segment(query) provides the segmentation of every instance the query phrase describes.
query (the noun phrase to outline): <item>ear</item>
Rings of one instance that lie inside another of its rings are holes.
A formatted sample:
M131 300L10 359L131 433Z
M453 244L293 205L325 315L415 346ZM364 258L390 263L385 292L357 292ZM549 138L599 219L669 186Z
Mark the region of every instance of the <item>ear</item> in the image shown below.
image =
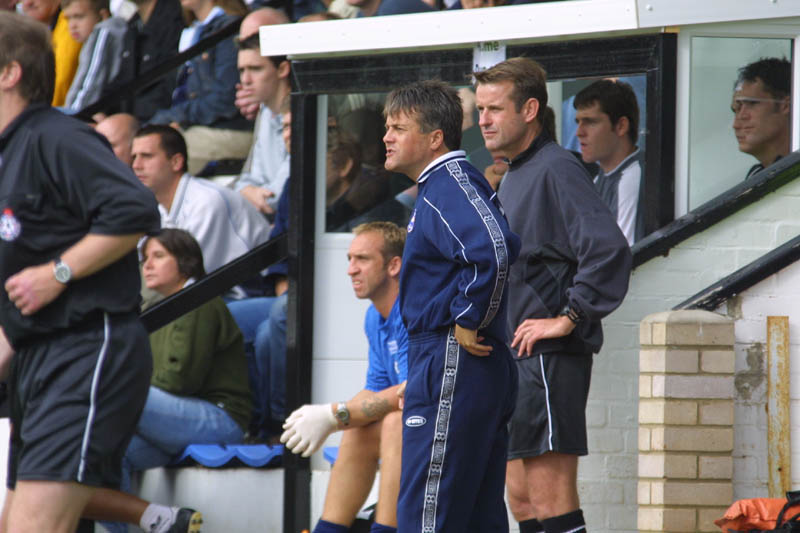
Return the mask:
M339 177L343 179L350 173L353 168L354 163L352 158L347 158L345 164L339 169L338 173Z
M437 151L444 146L443 132L440 128L431 132L430 137L430 147L432 151Z
M184 166L185 160L182 154L177 153L170 157L170 166L173 172L181 172Z
M99 12L99 13L101 20L106 20L111 17L111 14L109 10L105 8L101 8Z
M278 66L277 70L277 74L279 79L287 79L290 73L290 64L288 60L283 60Z
M613 128L615 133L618 137L622 137L628 134L630 127L630 123L628 117L623 116L618 119L616 124Z
M21 79L22 73L22 69L20 65L17 61L12 61L0 70L0 89L7 90L12 88L18 85Z
M387 267L387 271L390 277L398 277L401 269L402 260L400 256L393 256L388 262Z
M788 96L784 98L780 104L780 112L783 114L789 115L791 110L791 106L789 97Z
M539 112L541 107L538 99L534 98L529 98L522 106L521 112L526 123L532 122L536 117L540 115Z

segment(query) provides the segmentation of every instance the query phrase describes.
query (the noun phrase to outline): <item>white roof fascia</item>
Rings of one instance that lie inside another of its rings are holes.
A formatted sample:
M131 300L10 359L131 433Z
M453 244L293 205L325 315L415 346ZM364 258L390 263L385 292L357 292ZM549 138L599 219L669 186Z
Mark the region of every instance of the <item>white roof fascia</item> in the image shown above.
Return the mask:
M363 18L307 23L264 26L260 27L261 53L266 56L288 55L296 57L359 55L374 52L382 53L443 48L460 48L484 41L498 41L509 42L561 35L587 34L636 29L636 0L574 0L567 2L555 2L476 9L466 9L438 12Z
M800 0L572 0L479 9L473 9L316 22L312 23L264 26L260 28L262 55L288 55L294 58L309 57L326 57L470 47L479 42L501 41L507 44L597 36L673 26L742 21L750 21L800 16Z
M640 27L675 26L722 22L726 22L793 17L800 16L800 1L796 0L637 0L638 8L638 18Z

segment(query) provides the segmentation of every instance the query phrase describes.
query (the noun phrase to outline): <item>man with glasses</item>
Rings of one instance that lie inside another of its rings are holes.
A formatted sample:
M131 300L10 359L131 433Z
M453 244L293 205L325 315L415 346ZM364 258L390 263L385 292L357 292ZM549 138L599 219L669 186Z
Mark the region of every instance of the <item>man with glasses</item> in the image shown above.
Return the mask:
M739 69L739 75L736 82L731 108L734 114L733 127L740 151L754 156L759 162L748 170L746 178L750 177L789 153L790 149L790 114L791 64L787 59L763 58Z

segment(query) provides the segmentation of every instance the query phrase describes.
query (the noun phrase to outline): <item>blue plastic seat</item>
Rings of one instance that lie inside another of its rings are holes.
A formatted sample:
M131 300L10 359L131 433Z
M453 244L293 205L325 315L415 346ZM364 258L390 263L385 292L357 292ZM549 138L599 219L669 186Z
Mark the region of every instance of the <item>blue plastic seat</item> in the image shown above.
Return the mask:
M247 445L243 444L231 445L205 444L191 444L186 447L181 455L171 463L174 467L196 463L206 467L214 468L226 466L239 466L262 467L273 466L280 462L283 452L283 445L270 446L265 444L257 444Z

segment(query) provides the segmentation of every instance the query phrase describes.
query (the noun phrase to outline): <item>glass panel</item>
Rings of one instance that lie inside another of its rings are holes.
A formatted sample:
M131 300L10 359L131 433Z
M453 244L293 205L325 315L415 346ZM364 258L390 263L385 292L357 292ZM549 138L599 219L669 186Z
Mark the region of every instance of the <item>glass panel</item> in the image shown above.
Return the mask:
M348 232L361 223L378 220L390 220L405 228L415 198L413 186L414 182L405 176L384 170L385 149L382 139L385 131L382 111L386 93L354 93L328 96L328 126L326 163L325 220L325 232Z
M743 138L740 143L733 128L732 100L739 68L765 58L791 59L792 39L774 39L694 37L691 43L689 158L689 209L695 208L745 179L752 167L759 162L755 154L773 152L769 145L783 144L778 135L786 134L786 149L779 149L788 154L788 138L790 115L788 100L783 113L780 102L750 99L738 107L747 107L739 116L738 135ZM750 97L773 98L761 87L755 87L757 94L750 95L746 86L739 98ZM751 111L762 113L757 118ZM775 161L771 156L768 165ZM787 87L791 81L786 78Z
M352 93L328 96L326 179L325 203L326 207L325 232L347 232L360 223L375 220L389 220L405 227L417 194L413 181L402 175L388 172L383 169L385 150L382 140L384 129L382 110L386 93ZM549 103L554 112L556 137L565 139L565 146L581 159L581 148L576 136L575 110L573 106L575 95L600 77L587 79L548 82ZM461 87L459 91L464 105L464 114L462 147L471 163L496 187L505 170L502 165L496 165L485 147L478 123L474 92L471 87ZM642 73L614 79L630 84L639 106L638 145L639 172L636 176L636 185L629 194L633 198L629 211L619 217L621 226L625 217L635 220L643 220L640 206L646 137L645 114L646 76ZM597 176L601 168L593 161L584 164L592 177ZM622 201L614 200L612 211L617 214ZM612 198L617 198L616 188ZM623 163L621 158L615 165Z
M637 240L645 236L645 210L644 194L647 128L646 123L646 74L637 74L610 78L585 78L560 81L560 92L551 87L547 88L550 95L561 95L558 99L551 96L550 101L558 107L557 122L560 127L561 144L581 160L594 182L601 197L615 216L620 227L631 245ZM625 133L623 118L631 127L631 122L636 120L635 135ZM597 80L607 79L626 84L624 88L609 83L593 85ZM584 125L582 137L578 139L578 112ZM582 101L580 111L575 106L576 96Z

